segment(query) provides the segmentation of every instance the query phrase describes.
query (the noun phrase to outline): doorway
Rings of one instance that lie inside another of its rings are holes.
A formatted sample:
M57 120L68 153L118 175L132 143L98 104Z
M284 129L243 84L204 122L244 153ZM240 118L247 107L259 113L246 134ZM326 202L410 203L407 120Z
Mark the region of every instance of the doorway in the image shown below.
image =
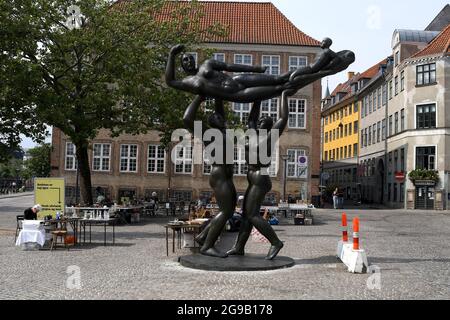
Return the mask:
M416 186L416 202L415 209L430 210L434 210L435 195L435 191L434 187L426 186Z

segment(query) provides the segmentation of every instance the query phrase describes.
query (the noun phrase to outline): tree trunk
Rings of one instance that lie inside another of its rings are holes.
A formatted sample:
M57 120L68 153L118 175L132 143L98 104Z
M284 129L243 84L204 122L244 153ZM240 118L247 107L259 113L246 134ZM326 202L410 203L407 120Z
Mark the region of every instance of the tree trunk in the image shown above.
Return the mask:
M92 192L91 175L89 163L88 150L88 141L76 145L76 154L78 161L80 177L80 186L81 204L89 206L93 205Z

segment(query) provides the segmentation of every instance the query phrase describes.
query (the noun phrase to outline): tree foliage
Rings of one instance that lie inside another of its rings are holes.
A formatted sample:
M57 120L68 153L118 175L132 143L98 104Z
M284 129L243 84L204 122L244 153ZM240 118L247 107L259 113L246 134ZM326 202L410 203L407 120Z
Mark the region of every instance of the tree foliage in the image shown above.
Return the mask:
M23 162L25 167L24 174L24 178L29 179L35 177L49 177L51 172L51 158L50 160L52 148L51 144L44 144L28 150L28 154L29 158Z
M196 1L137 0L112 2L107 0L11 0L0 2L0 14L1 76L9 75L6 85L1 87L2 110L11 105L22 112L24 121L12 119L11 124L20 122L22 127L33 123L46 124L61 129L75 145L80 172L82 202L92 203L88 149L89 143L102 128L110 129L114 136L124 133L137 134L157 129L167 136L176 128L181 127L182 114L188 98L181 93L167 89L162 80L167 55L171 46L178 43L190 44L193 49L202 39L224 31L218 26L209 26L205 29L199 22L201 5ZM66 22L68 18L67 9L73 5L79 7L82 15L81 28L73 28ZM29 127L22 128L33 132Z

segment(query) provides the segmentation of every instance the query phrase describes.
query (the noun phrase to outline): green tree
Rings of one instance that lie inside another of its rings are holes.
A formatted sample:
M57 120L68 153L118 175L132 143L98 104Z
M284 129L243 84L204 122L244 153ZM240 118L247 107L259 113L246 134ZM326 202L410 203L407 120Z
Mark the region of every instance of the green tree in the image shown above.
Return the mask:
M176 106L186 105L186 96L166 88L162 80L167 56L171 46L178 43L190 44L192 48L202 41L223 31L217 26L202 26L199 21L201 15L200 2L149 0L120 1L113 3L109 0L11 0L0 2L0 34L1 76L8 72L15 74L10 81L9 91L16 90L16 99L9 94L4 95L4 106L14 102L17 110L24 110L32 119L60 129L75 144L80 174L81 200L86 204L92 204L90 167L88 161L89 144L101 128L111 129L113 137L122 133L139 134L156 128L168 136L176 128L181 127L182 110ZM76 21L77 25L67 23L68 13L75 13L68 22Z
M26 180L34 177L49 177L51 172L51 162L50 160L52 148L51 144L44 144L28 150L28 154L29 158L24 163L25 170L23 176Z

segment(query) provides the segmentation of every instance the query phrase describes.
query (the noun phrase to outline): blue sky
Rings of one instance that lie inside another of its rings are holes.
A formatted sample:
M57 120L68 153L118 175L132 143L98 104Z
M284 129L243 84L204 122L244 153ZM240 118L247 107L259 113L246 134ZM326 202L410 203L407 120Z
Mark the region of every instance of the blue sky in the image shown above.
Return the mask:
M307 1L303 0L283 0L261 1L248 0L244 2L271 2L290 20L301 30L316 39L321 40L325 37L330 37L334 42L332 49L336 51L347 49L354 51L356 55L356 61L347 71L362 72L374 65L392 53L391 48L392 33L396 29L413 29L424 30L434 18L444 7L449 0L374 0L370 1L364 0L342 0L338 1L322 0ZM347 72L329 78L329 82L331 91L340 83L347 80ZM325 89L326 81L323 82Z
M270 1L258 0L248 0L244 2L271 2L290 20L301 30L319 41L326 36L334 39L333 50L337 51L346 49L354 51L356 55L356 61L347 71L362 72L369 68L391 54L391 40L394 29L412 29L423 30L449 1L447 0L374 0L370 1L360 0L342 0L338 1L322 0L274 0ZM340 83L346 81L347 72L328 78L331 92ZM34 145L29 139L25 139L21 146L28 148ZM324 89L327 81L323 80Z

